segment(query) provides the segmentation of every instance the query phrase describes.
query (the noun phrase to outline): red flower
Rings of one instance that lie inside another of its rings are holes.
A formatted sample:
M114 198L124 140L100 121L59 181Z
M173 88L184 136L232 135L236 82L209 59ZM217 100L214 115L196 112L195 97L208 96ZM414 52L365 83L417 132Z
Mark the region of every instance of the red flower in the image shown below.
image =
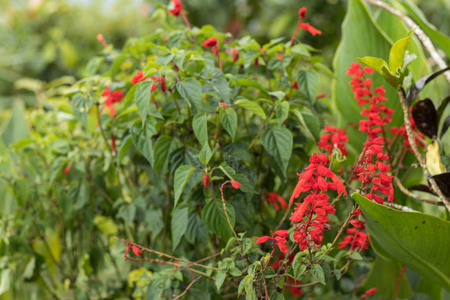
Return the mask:
M238 50L233 48L232 50L231 48L231 53L233 58L233 62L235 62L239 59L239 55Z
M299 27L300 28L304 30L308 31L314 36L318 34L319 34L323 33L319 30L315 28L308 23L303 23L298 25Z
M131 245L131 248L133 252L136 256L139 256L142 252L142 250L137 247L133 245L132 247Z
M171 14L177 17L178 17L183 8L180 0L172 0L174 7L173 9L168 11Z
M319 149L323 149L329 153L330 156L332 154L332 150L335 148L339 149L341 151L342 155L346 156L348 153L345 147L344 143L348 142L348 138L346 135L344 130L337 128L332 127L330 126L326 126L325 129L326 134L320 137L320 141L318 143L318 147ZM331 142L329 141L331 138Z
M359 296L358 300L366 298L376 293L377 292L377 288L372 288L370 289L364 294L360 297Z
M64 175L67 176L71 169L71 167L72 163L68 163L70 164L64 169Z
M232 180L230 181L233 187L233 188L238 189L241 185L239 182Z
M206 47L210 48L213 47L217 46L217 44L218 42L216 37L212 37L208 39L203 42L203 46Z
M107 106L109 110L110 115L113 116L114 116L115 112L114 110L113 103L119 102L119 104L122 100L124 96L123 92L119 90L120 91L115 91L111 93L110 88L108 87L102 92L101 96L106 97L108 98L106 100L100 112L101 114L105 106Z
M209 174L206 172L205 171L202 181L202 185L203 183L204 188L207 188L208 187L210 182L209 181Z
M299 22L303 19L305 18L306 13L307 9L304 7L303 7L299 9Z
M257 239L257 244L265 243L266 241L270 239L273 243L273 247L278 246L279 250L283 253L285 253L285 254L289 252L289 247L285 244L287 240L286 239L288 236L287 230L278 230L272 234L272 237L268 236L264 236Z
M222 108L227 109L228 107L228 105L226 103L222 102L221 101L220 105Z
M292 86L293 89L297 89L298 91L299 88L297 80L295 80Z
M102 44L105 48L109 46L108 45L105 40L102 34L98 34L97 36L97 40L102 43Z
M136 75L132 78L131 83L134 85L139 82L144 81L148 78L144 77L143 72L141 71L137 71Z
M267 202L268 202L274 205L276 211L280 210L279 209L277 202L280 204L283 209L287 209L288 205L286 201L279 195L275 193L270 193L272 192L268 193L267 194L268 197L266 198Z

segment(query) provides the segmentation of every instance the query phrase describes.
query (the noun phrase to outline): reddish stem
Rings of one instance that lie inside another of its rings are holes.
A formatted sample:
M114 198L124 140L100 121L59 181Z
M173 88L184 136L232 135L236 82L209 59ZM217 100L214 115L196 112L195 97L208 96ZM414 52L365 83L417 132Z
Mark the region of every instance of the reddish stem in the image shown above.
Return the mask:
M298 25L292 36L290 42L290 46L292 47L294 40L298 32L300 27Z
M192 30L190 23L184 11L185 10L181 10L181 13L185 22L187 26L190 31Z
M397 295L399 291L400 283L402 277L406 269L406 266L404 266L399 274L399 275L397 279L396 288L395 293L393 297L394 300L397 298Z

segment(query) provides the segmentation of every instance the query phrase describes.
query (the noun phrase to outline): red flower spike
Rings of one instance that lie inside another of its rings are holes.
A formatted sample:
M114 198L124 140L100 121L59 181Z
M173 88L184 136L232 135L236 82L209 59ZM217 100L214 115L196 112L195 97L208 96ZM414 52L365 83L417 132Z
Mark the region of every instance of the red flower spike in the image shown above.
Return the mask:
M142 252L142 250L137 247L133 245L132 247L131 245L131 248L133 252L136 256L139 256Z
M208 39L203 42L203 46L206 47L211 48L217 46L217 44L218 42L216 37L212 37Z
M202 183L205 189L206 188L208 187L210 182L209 179L209 175L206 171L203 177L202 182Z
M307 9L308 8L303 7L299 9L299 21L300 21L305 18L306 13Z
M238 189L241 185L239 182L235 181L231 180L233 181L230 181L233 187L233 188Z
M278 211L278 207L277 202L280 204L283 209L287 209L288 205L286 201L279 195L275 193L268 193L267 196L268 196L267 201L275 206L276 211Z
M105 106L107 106L109 110L110 115L113 116L115 115L114 106L113 108L113 103L120 102L121 102L124 96L123 92L119 90L120 91L115 91L111 93L111 92L108 86L102 93L101 96L106 97L108 97L107 98L100 112L101 113L102 113Z

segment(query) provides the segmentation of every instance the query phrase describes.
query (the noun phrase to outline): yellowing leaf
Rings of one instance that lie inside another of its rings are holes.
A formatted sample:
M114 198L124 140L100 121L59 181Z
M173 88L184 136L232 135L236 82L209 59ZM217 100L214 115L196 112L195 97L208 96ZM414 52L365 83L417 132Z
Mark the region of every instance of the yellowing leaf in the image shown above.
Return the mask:
M447 171L441 160L439 152L439 146L436 140L433 140L432 143L427 146L426 157L426 165L429 172L431 176L437 175L440 174L447 172Z

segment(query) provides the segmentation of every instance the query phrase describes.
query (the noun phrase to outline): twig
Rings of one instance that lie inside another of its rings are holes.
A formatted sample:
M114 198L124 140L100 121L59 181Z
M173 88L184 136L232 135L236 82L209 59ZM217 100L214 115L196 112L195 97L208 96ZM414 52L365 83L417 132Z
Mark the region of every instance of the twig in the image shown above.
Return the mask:
M401 182L398 177L394 177L394 180L395 182L398 186L401 191L408 196L418 201L436 205L438 205L440 202L422 198L411 192L407 189L405 188Z
M444 61L438 53L430 39L418 25L410 18L386 3L378 0L366 0L366 1L376 6L384 9L390 13L398 17L411 29L416 28L415 33L430 54L432 58L439 67L439 68L443 69L447 67L446 63ZM450 72L445 72L445 76L450 83Z
M184 262L188 264L189 265L191 265L208 269L219 270L218 268L213 267L200 264L183 259L172 256L155 250L147 248L144 247L131 241L126 240L115 236L114 238L118 240L122 241L128 244L133 245L137 247L142 250L156 254L161 257L162 256L178 261Z
M409 120L409 112L404 93L404 91L401 87L398 91L399 98L403 110L404 116L405 127L408 139L409 142L415 156L423 170L426 177L429 181L432 189L435 194L437 194L441 202L443 202L448 210L450 211L450 204L449 200L445 197L433 178L431 178L426 166L425 162L417 146L414 136L411 124Z
M201 271L191 268L188 266L181 265L176 262L164 261L165 260L155 259L151 259L146 257L142 258L133 258L126 255L125 256L125 260L142 262L159 263L162 265L168 264L166 265L171 265L177 268L186 268L193 272L194 272L206 277L210 277L209 275Z
M187 292L192 286L195 282L199 280L202 276L200 276L198 277L191 282L181 294L172 299L172 300L176 300L180 298L186 294Z

